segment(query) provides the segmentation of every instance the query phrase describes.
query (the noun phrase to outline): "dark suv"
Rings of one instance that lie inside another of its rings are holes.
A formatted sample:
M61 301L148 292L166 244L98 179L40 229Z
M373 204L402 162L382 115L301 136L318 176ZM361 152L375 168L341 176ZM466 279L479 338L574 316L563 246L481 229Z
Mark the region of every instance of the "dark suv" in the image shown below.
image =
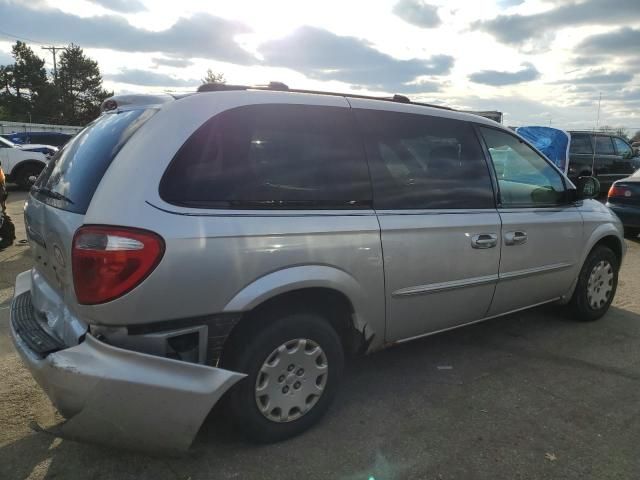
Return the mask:
M627 141L620 137L606 133L578 131L571 131L570 154L568 173L569 178L575 183L578 177L585 176L595 176L601 182L601 192L606 193L614 181L628 177L636 170L637 165L634 151Z

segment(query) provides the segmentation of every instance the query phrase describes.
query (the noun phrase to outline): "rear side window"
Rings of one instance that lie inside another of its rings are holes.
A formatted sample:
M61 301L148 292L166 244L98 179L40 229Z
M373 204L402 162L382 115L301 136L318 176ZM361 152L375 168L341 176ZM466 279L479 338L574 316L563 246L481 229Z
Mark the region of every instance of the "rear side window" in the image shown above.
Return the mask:
M591 154L593 153L591 141L591 137L588 135L577 134L571 135L570 148L570 154Z
M196 131L181 148L165 173L160 186L160 196L169 203L199 208L353 208L371 207L371 190L367 166L362 146L354 132L348 108L317 106L270 104L241 107L226 111L212 118Z
M374 207L381 209L471 209L494 208L494 197L488 168L479 143L470 124L460 121L424 115L360 109L355 111L369 158L374 189Z
M630 146L622 139L617 137L612 137L618 154L624 158L630 158L633 156L633 152Z
M52 159L38 179L32 192L40 200L51 205L71 212L84 214L104 174L116 155L137 129L155 113L154 109L138 109L105 114L90 124L61 149Z
M599 135L595 137L596 139L596 153L604 155L615 155L615 151L611 139L611 137Z

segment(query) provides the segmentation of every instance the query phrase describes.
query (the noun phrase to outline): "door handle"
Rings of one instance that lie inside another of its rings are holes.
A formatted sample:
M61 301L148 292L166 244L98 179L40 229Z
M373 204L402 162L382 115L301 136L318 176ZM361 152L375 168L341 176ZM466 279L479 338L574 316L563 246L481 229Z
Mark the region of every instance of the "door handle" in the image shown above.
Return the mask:
M472 248L477 249L484 249L496 247L498 238L497 234L490 233L492 234L476 234L471 237L471 244Z
M505 233L504 237L505 245L520 245L526 243L527 239L527 233L523 231L513 231Z

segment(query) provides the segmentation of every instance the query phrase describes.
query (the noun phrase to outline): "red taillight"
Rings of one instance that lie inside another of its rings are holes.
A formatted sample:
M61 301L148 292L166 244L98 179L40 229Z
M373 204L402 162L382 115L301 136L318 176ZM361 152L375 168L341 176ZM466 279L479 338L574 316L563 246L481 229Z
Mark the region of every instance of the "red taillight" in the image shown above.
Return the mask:
M624 197L628 198L632 196L631 190L627 187L613 184L610 188L608 193L608 197Z
M83 226L77 230L73 240L72 255L72 265L74 284L77 299L80 304L99 304L115 299L136 287L153 271L160 261L164 252L164 240L155 233L143 230L124 227L94 226Z

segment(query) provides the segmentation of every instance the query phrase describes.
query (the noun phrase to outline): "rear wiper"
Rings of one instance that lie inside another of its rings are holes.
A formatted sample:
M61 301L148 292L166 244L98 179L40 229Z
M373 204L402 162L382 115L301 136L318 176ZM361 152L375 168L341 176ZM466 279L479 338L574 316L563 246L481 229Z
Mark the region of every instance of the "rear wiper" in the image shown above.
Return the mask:
M74 204L74 202L70 199L64 195L60 193L47 188L41 187L35 187L31 187L35 192L56 200L64 201L70 204Z

